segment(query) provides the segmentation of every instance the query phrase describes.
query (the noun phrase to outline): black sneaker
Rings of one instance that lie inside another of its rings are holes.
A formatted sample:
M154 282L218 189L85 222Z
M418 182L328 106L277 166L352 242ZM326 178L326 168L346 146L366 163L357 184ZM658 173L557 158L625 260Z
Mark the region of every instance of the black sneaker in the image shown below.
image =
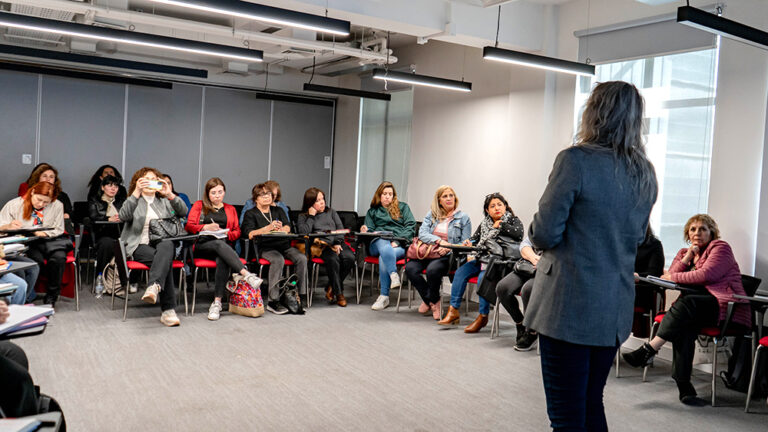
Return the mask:
M267 305L267 310L272 313L279 315L287 314L289 312L287 308L286 308L281 304L277 301L270 301Z
M528 351L532 349L536 346L538 335L536 332L529 331L525 331L522 336L517 342L517 344L513 347L517 351Z
M516 343L519 343L526 331L526 329L524 325L520 323L516 323Z
M697 393L693 385L689 382L676 382L679 392L679 399L683 404L691 406L705 406L707 403L707 401L697 397Z
M631 366L636 368L648 366L652 364L654 358L657 353L648 343L644 343L641 347L631 352L622 354L622 356L627 363Z

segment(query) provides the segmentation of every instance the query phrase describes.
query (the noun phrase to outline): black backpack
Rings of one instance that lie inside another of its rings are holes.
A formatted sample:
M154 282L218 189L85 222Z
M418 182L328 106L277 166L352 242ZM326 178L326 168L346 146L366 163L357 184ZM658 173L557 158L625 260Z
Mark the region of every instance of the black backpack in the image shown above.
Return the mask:
M752 371L751 342L752 341L742 336L735 338L732 351L733 353L728 362L728 367L727 371L722 371L720 375L727 388L738 392L747 393ZM762 353L756 368L757 372L753 389L752 398L764 398L768 396L768 353Z

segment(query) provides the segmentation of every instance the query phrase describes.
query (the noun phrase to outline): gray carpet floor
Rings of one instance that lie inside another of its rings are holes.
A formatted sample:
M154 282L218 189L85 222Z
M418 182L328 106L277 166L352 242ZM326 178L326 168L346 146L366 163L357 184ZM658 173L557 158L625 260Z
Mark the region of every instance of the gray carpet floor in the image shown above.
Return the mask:
M378 313L369 309L375 297L365 297L360 305L355 304L352 283L347 292L352 298L348 308L327 305L318 289L313 307L303 316L277 316L269 314L255 319L223 313L220 321L210 322L205 317L213 292L202 287L194 316L185 317L180 305L181 327L167 329L159 323L160 307L142 303L137 293L130 298L127 322L122 322L122 309L110 310L108 298L97 299L83 290L81 312L76 312L72 301L61 301L45 334L17 341L28 353L33 380L61 402L71 431L393 431L543 431L549 429L537 351L514 352L515 329L511 321L502 322L500 339L490 340L490 326L477 335L466 335L461 330L475 315L462 316L462 326L447 329L406 307L396 314L394 306ZM768 431L768 409L764 400L752 402L755 413L743 413L744 395L718 386L719 406L695 408L680 405L668 362L658 361L646 383L641 382L641 371L622 366L622 378L610 377L604 395L610 429L617 431ZM698 372L693 381L702 397L710 396L708 376Z

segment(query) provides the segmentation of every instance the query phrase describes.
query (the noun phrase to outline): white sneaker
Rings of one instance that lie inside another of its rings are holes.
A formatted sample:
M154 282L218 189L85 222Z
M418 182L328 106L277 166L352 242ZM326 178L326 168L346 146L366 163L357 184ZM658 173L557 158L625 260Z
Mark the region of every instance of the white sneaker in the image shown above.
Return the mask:
M132 283L134 284L129 284L129 293L132 294L137 292L138 290L138 284L136 283Z
M397 272L394 272L390 273L390 280L391 278L390 288L397 288L401 286L401 282L399 276Z
M173 309L168 309L170 310L163 311L161 315L160 321L166 326L171 327L180 325L180 321Z
M250 273L244 277L244 279L251 287L255 289L259 287L263 281L263 280L256 275L252 273Z
M372 306L371 309L377 311L382 310L388 307L390 302L388 296L380 295Z
M155 304L157 301L158 294L160 291L160 285L155 282L146 289L142 297L142 301L151 304ZM175 311L174 314L175 317Z
M220 301L214 301L211 305L209 309L208 316L208 320L214 321L219 319L222 308L222 305Z

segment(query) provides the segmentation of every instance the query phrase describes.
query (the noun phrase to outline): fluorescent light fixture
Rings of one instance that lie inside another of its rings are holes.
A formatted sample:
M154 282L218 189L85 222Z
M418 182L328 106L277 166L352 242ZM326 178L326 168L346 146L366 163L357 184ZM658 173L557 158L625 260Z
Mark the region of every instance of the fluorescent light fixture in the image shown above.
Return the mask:
M436 88L458 91L467 92L471 91L472 84L468 82L446 79L435 77L395 71L380 69L374 69L372 78L387 81L391 81L431 87Z
M314 15L237 0L152 0L160 3L237 17L304 29L345 36L350 35L350 22L331 18Z
M502 62L560 72L578 75L595 75L595 66L583 63L570 61L511 50L502 49L490 46L486 46L483 50L483 58Z
M176 38L108 28L98 27L68 22L8 13L0 13L0 26L24 29L84 38L108 41L192 53L227 58L249 62L259 62L263 60L263 51Z
M690 6L678 7L677 22L685 25L715 34L763 49L768 49L768 32L763 31L704 11Z
M391 95L386 93L373 92L346 88L320 85L305 83L303 87L304 91L310 91L334 94L357 97L382 100L391 101Z

